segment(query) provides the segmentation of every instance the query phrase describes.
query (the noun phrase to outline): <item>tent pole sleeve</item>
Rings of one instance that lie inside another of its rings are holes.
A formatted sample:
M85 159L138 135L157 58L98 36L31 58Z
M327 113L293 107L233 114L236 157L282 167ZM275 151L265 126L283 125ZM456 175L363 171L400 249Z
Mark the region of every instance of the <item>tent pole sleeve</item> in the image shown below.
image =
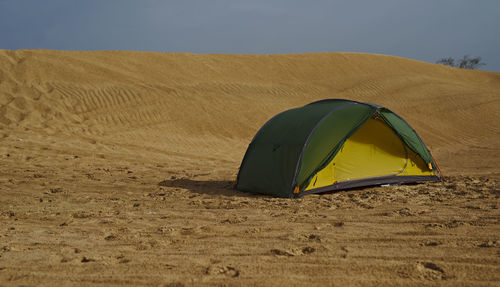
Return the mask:
M433 161L436 166L437 170L438 168L439 175L442 180L444 180L444 175L438 165L436 161L430 152L428 153L430 154Z

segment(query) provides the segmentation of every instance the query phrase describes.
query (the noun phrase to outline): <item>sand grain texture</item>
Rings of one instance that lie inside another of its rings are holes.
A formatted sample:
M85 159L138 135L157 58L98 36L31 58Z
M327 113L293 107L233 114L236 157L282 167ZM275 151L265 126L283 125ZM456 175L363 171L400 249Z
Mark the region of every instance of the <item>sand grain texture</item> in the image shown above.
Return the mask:
M500 279L500 193L497 182L500 175L500 73L462 70L390 56L344 53L285 55L196 55L113 51L99 52L75 52L31 50L0 51L0 285L46 285L61 284L198 286L203 285L327 285L498 286ZM314 195L295 200L273 198L234 191L232 186L247 145L261 125L278 112L324 98L343 98L376 103L389 107L408 121L428 145L448 180L442 183L370 188L332 194Z

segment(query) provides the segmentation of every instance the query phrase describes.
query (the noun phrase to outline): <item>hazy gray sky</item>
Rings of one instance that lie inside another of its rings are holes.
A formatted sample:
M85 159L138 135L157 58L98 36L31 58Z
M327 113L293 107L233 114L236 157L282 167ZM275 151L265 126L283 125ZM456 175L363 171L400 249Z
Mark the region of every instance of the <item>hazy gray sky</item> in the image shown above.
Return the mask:
M172 52L215 53L238 53L255 54L345 51L388 54L432 62L443 57L481 56L487 64L483 69L500 72L500 0L347 0L343 1L307 0L186 0L182 1L150 0L0 0L0 49L40 49L87 50L130 50Z

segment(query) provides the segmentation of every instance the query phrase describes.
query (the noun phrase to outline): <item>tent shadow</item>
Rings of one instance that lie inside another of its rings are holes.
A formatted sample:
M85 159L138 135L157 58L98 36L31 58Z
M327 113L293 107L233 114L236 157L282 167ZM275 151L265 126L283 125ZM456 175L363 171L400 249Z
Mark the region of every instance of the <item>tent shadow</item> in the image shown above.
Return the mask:
M195 180L184 178L180 179L164 180L158 183L159 186L178 188L186 189L194 193L200 194L213 195L219 195L241 197L258 197L263 195L254 194L240 191L234 189L236 181L211 181Z
M220 195L234 197L250 198L263 197L272 197L272 196L263 194L244 192L234 189L236 181L213 181L195 180L184 178L178 179L164 180L158 183L159 186L186 189L193 193L204 195ZM382 186L380 185L371 185L367 186L348 188L341 190L327 191L316 194L318 195L326 195L344 192L362 191ZM396 186L405 185L410 186L423 184L419 182L414 183L396 184L392 184L388 186Z

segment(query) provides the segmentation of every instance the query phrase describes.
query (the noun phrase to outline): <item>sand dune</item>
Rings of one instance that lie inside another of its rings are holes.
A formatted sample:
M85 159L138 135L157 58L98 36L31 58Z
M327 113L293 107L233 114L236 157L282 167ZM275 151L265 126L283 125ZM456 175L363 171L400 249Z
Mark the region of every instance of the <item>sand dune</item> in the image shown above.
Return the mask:
M188 285L229 283L281 285L287 283L307 284L312 276L320 284L434 284L455 285L494 284L500 280L498 188L496 182L500 174L500 73L464 70L391 56L345 53L276 55L196 55L114 51L96 52L74 52L35 50L0 51L0 205L2 214L0 236L0 281L12 284L49 284L57 279L67 283L130 284L175 283ZM305 198L293 201L245 194L230 190L246 147L260 126L278 112L324 98L344 98L384 105L404 117L416 130L431 150L444 174L451 177L447 183L368 189Z

